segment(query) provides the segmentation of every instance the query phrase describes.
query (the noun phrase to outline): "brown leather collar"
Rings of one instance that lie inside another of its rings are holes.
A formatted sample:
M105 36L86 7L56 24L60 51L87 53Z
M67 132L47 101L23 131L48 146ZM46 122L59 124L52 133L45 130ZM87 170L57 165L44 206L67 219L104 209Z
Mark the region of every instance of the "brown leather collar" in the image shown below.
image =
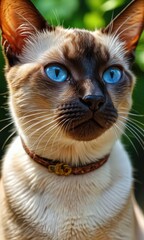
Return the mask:
M32 159L35 161L48 169L48 172L55 173L56 175L63 176L68 176L71 174L75 175L79 175L83 174L88 173L97 169L98 169L106 163L109 157L109 154L95 162L85 165L77 167L66 164L59 161L55 161L45 158L41 157L37 155L29 149L28 148L22 140L22 142L23 146L26 152L30 157Z

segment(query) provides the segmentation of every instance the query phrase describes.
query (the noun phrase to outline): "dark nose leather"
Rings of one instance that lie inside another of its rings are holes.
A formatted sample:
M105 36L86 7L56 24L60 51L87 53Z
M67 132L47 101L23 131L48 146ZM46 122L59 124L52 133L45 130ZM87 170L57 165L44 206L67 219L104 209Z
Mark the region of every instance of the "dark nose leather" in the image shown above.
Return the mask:
M81 100L82 103L83 101L83 104L87 105L89 108L90 109L93 111L99 110L104 104L105 103L105 99L104 96L100 95L86 95L88 96L84 96Z

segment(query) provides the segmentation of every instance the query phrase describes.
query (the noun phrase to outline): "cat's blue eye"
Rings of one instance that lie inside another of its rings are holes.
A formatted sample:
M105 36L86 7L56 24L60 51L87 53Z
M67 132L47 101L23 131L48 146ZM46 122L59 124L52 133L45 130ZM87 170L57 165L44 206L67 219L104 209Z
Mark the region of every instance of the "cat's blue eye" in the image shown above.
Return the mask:
M122 70L117 67L111 67L107 69L103 74L103 78L104 82L112 84L116 83L120 81L122 77Z
M51 65L53 66L49 66L45 68L45 72L48 78L52 80L53 81L58 82L62 82L66 81L68 77L68 73L66 69L64 67L57 65Z

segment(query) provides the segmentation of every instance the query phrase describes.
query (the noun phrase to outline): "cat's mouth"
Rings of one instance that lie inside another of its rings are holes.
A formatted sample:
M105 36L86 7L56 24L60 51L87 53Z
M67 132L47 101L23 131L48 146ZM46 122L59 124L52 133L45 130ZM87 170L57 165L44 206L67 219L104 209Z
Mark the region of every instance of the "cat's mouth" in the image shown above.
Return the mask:
M70 128L69 129L68 134L72 137L77 140L88 141L92 140L98 137L99 136L105 131L103 127L99 125L96 121L93 120L95 119L91 119L89 120L84 122L76 125L75 127L74 125Z
M80 108L76 110L76 108L72 109L72 107L69 111L69 109L65 110L64 114L61 115L61 120L59 124L62 128L64 131L64 133L73 139L80 141L90 141L95 139L102 135L103 133L113 126L117 119L118 114L115 108L107 109L104 110L106 111L101 111L93 112L89 110L85 111L80 111Z
M67 133L73 138L80 141L89 141L95 139L104 133L108 128L112 126L112 124L108 124L108 123L103 126L96 121L92 118L87 121L74 125L74 124L68 129Z

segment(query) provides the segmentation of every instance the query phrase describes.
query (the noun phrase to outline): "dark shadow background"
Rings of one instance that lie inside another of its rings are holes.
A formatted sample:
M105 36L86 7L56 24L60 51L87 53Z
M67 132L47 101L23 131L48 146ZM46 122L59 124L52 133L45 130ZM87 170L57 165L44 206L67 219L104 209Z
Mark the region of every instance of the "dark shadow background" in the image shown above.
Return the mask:
M112 16L117 14L129 1L120 0L110 1L99 0L95 1L91 0L75 0L71 1L63 0L42 0L35 0L34 3L50 22L54 24L62 24L66 27L76 27L92 29L96 27L102 27L108 23L111 20ZM133 70L137 76L137 82L133 97L134 101L133 108L132 112L139 115L137 117L131 117L141 123L137 124L141 129L135 126L134 124L132 128L135 133L126 132L131 140L131 143L127 137L123 137L124 144L129 153L131 157L135 172L135 190L136 196L140 204L144 208L144 117L140 116L142 114L144 114L144 35L143 35L139 44L136 55L136 62L133 67ZM8 91L6 86L6 82L4 78L4 63L3 56L0 50L0 158L2 158L7 145L12 139L12 125L9 125L11 121L7 119L9 116L7 108L8 96ZM132 145L132 144L136 147L137 153Z

